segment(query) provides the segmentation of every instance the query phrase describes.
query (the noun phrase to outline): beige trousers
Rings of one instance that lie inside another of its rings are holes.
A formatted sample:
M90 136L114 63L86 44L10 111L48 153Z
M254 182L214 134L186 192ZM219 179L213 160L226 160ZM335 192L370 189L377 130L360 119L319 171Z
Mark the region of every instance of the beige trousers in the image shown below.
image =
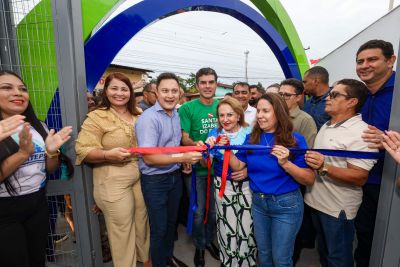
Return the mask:
M107 228L113 262L114 267L129 267L136 266L136 261L147 262L149 258L150 233L147 213L141 189L139 177L139 172L137 168L133 170L130 168L117 176L114 171L112 176L105 179L94 179L94 197L97 205L103 212Z

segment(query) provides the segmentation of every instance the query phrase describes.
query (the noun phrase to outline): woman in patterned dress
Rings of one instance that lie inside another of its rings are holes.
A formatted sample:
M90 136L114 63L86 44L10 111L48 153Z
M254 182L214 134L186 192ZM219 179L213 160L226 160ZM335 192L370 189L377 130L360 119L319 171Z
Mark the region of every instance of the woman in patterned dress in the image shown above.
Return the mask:
M221 185L221 179L224 154L224 150L212 151L212 156L214 164L214 173L215 177L214 181L215 187L217 219L217 235L220 248L220 256L221 266L256 266L256 246L253 231L253 224L251 212L251 205L252 199L248 178L238 180L234 180L231 176L231 171L229 168L224 194L221 199L218 195ZM222 135L228 137L231 145L239 145L243 144L251 129L244 120L244 112L239 101L231 97L226 97L217 105L218 128L211 129L206 144L214 145L218 136ZM236 151L231 152L236 154Z

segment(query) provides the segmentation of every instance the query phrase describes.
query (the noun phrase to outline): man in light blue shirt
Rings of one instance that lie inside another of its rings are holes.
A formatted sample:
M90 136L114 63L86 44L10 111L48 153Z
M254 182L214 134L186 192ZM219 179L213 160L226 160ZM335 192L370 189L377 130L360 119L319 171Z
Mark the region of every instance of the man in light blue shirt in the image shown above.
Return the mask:
M141 185L144 198L148 212L150 223L150 248L152 263L153 267L178 266L187 266L173 256L173 249L175 234L175 230L179 204L182 194L182 182L180 168L180 163L189 164L193 164L199 161L202 157L201 152L188 152L186 153L164 154L157 154L143 155L139 162L139 166L141 174ZM171 73L162 73L157 80L157 102L140 116L136 123L135 130L139 147L155 147L180 146L181 134L180 120L175 107L179 100L180 90L177 76Z

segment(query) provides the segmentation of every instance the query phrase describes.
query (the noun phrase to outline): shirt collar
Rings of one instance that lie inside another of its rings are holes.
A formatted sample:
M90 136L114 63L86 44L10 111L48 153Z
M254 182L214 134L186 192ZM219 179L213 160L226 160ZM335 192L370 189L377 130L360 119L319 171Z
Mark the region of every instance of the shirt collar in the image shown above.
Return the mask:
M246 113L251 112L256 109L248 104L246 110L244 112Z
M317 96L312 96L310 99L311 102L315 103L325 100L327 98L328 94L330 91L330 89L321 96L315 97Z
M335 128L342 127L348 128L349 127L355 123L361 120L362 120L361 115L362 114L358 113L353 116L349 118L337 123L333 125L331 124L331 120L330 120L325 124L329 127Z
M369 93L369 94L374 95L387 90L393 90L395 81L396 72L394 70L391 75L387 81L380 87L378 91L374 94Z
M169 116L169 115L159 103L158 100L157 100L154 106L155 110L158 112L163 112ZM174 108L172 114L172 116L175 116L177 112L176 108Z

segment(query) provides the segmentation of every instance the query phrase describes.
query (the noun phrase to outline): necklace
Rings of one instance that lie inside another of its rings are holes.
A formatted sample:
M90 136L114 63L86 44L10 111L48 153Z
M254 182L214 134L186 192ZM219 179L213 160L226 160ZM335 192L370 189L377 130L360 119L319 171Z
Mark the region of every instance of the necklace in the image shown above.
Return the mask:
M274 137L273 134L269 141L268 141L265 132L263 135L263 136L267 146L270 147L272 147L271 143L272 143Z

